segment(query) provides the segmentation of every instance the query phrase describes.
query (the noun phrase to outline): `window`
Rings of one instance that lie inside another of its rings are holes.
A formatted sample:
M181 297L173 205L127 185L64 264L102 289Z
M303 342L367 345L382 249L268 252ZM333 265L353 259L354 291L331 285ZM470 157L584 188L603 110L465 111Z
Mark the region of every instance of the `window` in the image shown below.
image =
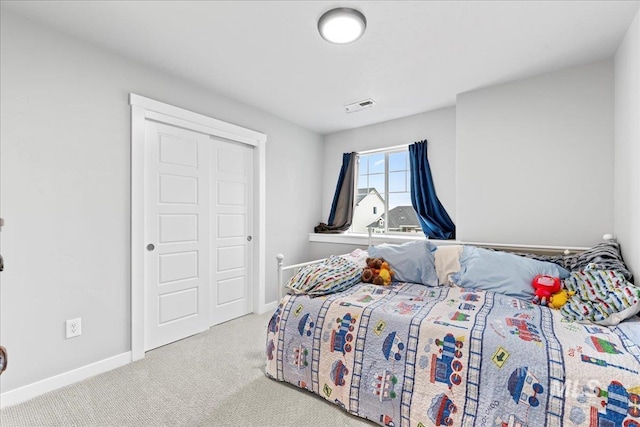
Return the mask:
M368 233L368 228L372 228L375 233L412 233L421 232L421 227L411 203L410 186L410 167L408 151L406 147L358 154L358 169L356 203L351 231L359 233Z

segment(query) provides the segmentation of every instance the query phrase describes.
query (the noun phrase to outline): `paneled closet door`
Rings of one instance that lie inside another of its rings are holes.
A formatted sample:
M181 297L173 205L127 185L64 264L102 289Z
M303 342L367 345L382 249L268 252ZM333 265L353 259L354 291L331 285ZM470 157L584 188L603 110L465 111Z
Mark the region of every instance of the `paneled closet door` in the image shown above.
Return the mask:
M145 351L155 348L203 331L209 327L210 255L210 175L211 141L208 135L165 124L147 120L145 128L145 242L146 246L145 269Z
M250 279L252 266L251 257L253 242L252 233L253 213L253 148L244 144L212 137L214 154L211 158L212 183L211 187L212 219L212 277L210 297L211 301L210 324L215 325L252 312L252 284Z

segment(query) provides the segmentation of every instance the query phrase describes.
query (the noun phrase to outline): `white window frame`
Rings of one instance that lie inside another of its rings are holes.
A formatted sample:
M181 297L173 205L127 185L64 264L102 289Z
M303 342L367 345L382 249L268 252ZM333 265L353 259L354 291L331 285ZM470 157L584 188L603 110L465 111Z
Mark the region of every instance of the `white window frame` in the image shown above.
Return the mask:
M366 155L384 153L385 155L385 169L384 173L385 191L383 195L384 205L384 214L388 216L389 208L389 155L394 153L406 151L408 153L409 144L407 144L394 146L357 152L358 164L359 166L359 160L361 155ZM413 233L388 231L388 221L384 220L384 228L383 232L375 234L384 235L409 236ZM358 167L354 189L354 196L357 198L358 187L359 167ZM350 227L349 233L356 235L369 234L365 232L353 231ZM410 188L408 190L410 193Z

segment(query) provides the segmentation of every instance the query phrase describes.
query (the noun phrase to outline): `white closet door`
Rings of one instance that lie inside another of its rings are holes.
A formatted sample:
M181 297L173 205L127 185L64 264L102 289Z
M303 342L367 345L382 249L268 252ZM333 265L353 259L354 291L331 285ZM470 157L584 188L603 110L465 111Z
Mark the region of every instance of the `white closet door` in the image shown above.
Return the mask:
M145 242L147 249L145 260L145 351L161 346L208 329L209 324L210 240L209 210L210 176L209 172L211 139L208 135L168 125L147 120L145 130Z
M212 217L212 277L210 297L211 301L210 324L215 325L252 312L251 253L252 242L253 168L253 148L243 144L213 137L212 149L216 152L212 157L212 183L211 187Z

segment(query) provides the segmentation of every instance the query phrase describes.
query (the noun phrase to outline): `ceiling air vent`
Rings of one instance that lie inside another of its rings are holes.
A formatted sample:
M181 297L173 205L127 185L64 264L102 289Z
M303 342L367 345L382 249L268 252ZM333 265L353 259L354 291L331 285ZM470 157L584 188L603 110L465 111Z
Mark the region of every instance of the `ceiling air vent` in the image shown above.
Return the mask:
M367 99L362 101L361 101L351 104L345 106L345 112L347 113L351 113L359 111L363 109L371 107L375 105L377 103L372 99Z

